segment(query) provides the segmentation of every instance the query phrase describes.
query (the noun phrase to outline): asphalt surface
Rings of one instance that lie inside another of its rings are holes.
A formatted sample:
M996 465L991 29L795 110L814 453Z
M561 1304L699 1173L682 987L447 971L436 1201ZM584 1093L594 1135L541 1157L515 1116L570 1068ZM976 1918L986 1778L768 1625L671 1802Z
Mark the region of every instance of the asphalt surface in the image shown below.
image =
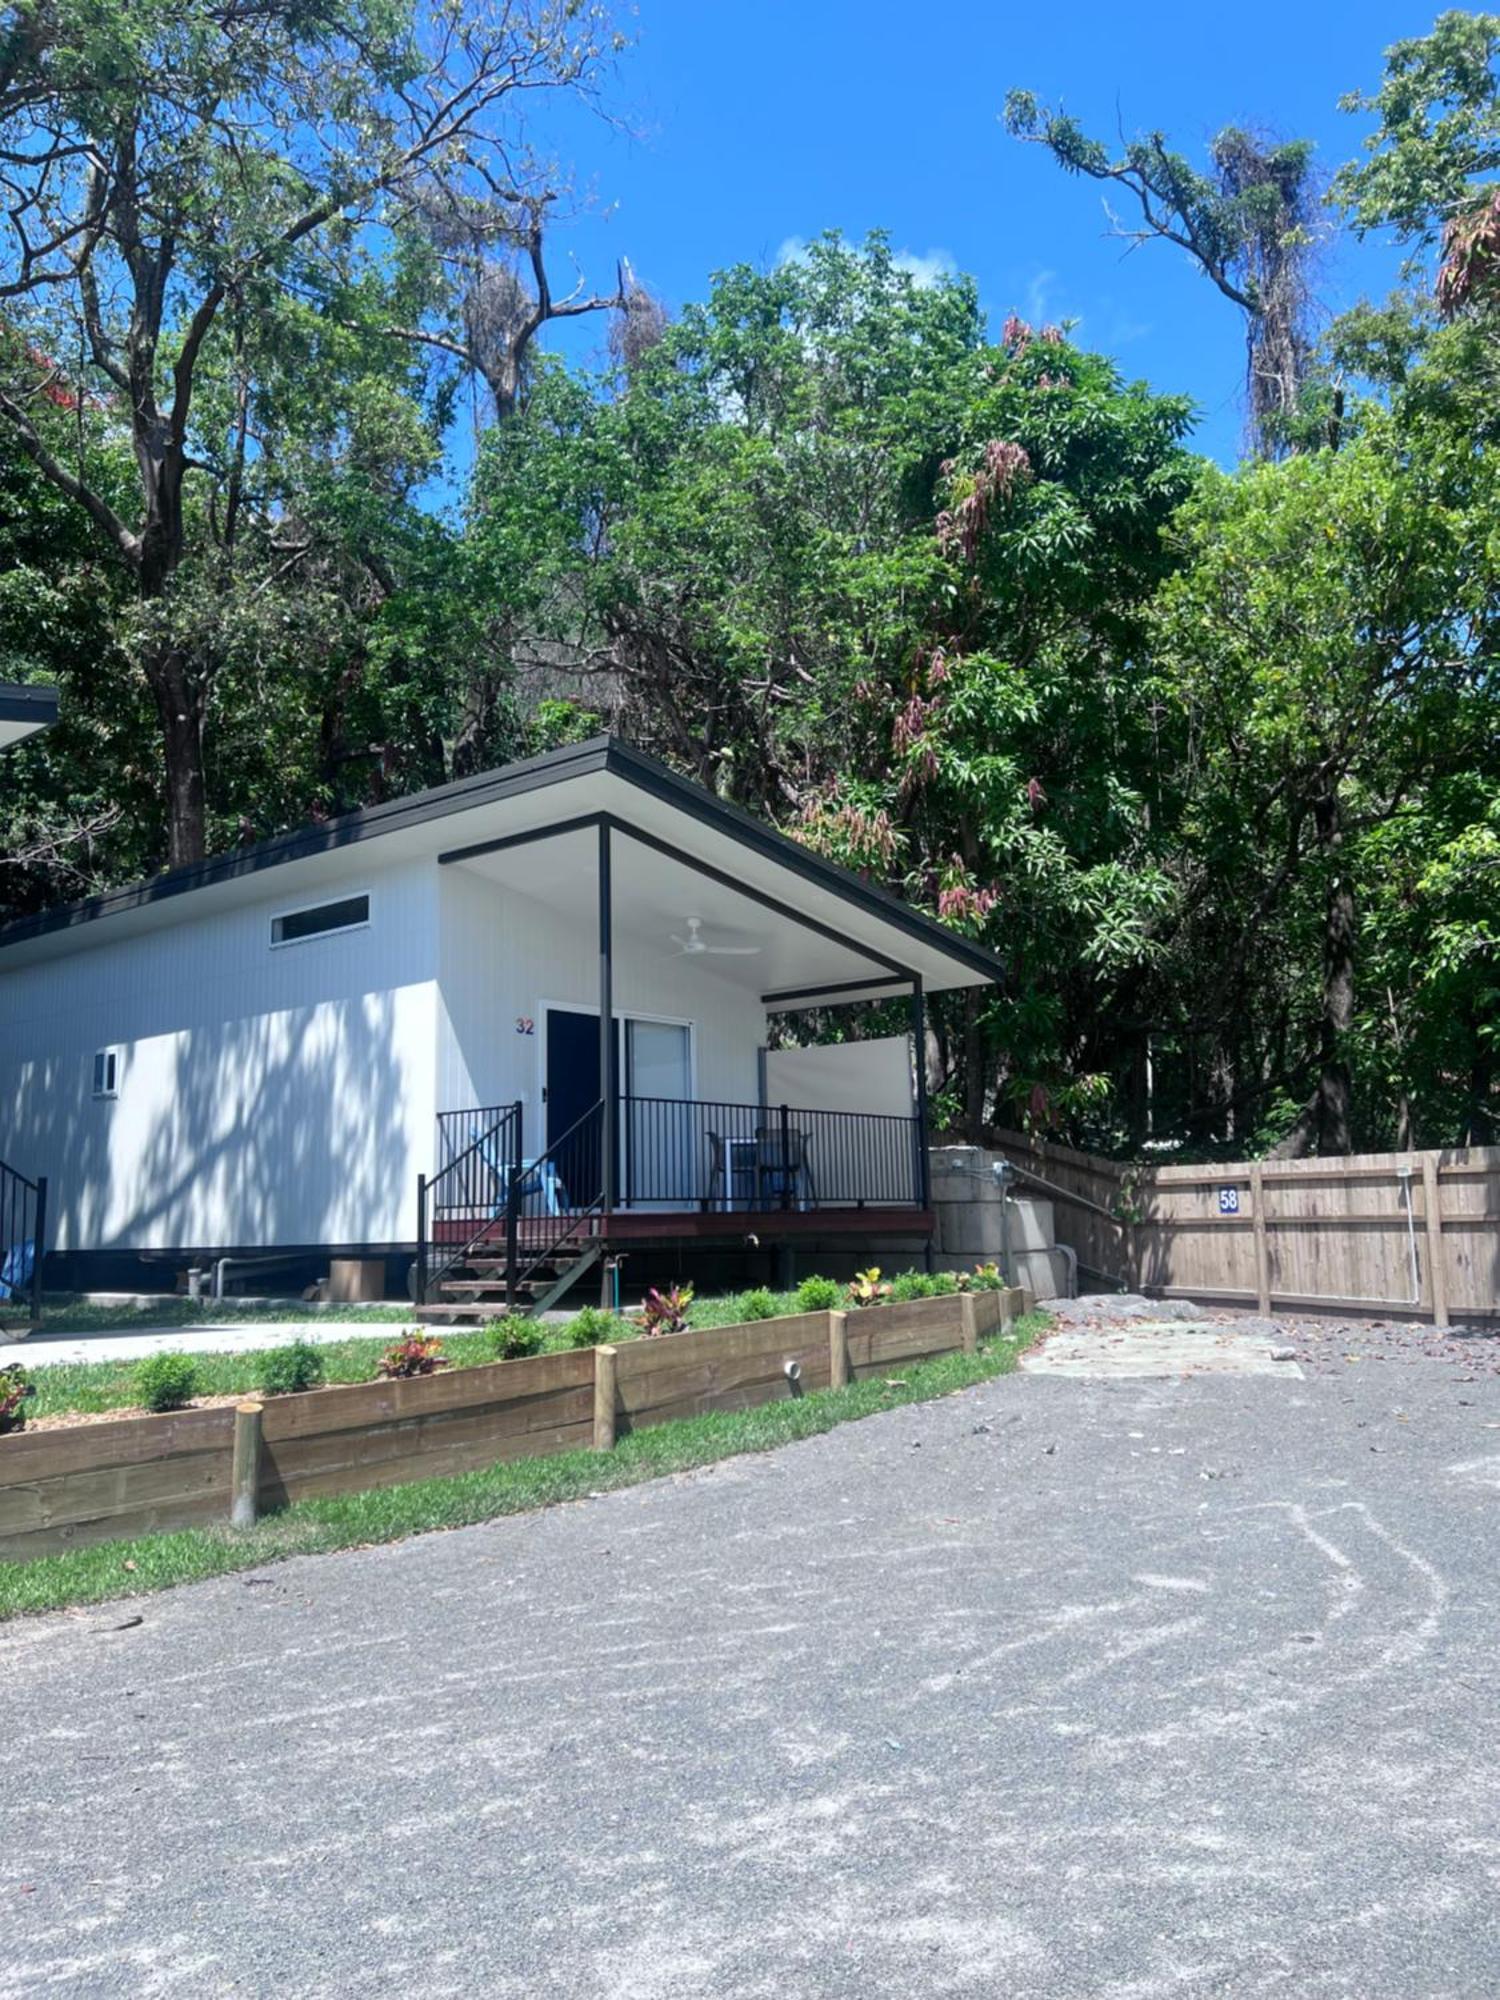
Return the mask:
M1494 1676L1500 1627L1500 1340L1293 1327L1302 1373L1099 1381L1024 1375L699 1474L485 1527L295 1564L0 1631L8 1726L0 1737L0 1995L553 1996L1165 1996L1480 1996L1500 1991L1500 1756Z

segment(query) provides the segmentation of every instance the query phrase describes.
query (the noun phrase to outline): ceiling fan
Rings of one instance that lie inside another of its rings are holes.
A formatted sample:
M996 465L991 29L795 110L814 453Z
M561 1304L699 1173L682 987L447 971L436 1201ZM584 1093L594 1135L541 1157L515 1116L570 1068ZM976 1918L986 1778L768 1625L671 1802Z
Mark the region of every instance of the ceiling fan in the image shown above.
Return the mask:
M688 935L684 938L672 933L672 940L679 948L678 955L757 955L762 947L754 944L715 944L707 941L701 936L702 920L697 917L689 917L686 921Z

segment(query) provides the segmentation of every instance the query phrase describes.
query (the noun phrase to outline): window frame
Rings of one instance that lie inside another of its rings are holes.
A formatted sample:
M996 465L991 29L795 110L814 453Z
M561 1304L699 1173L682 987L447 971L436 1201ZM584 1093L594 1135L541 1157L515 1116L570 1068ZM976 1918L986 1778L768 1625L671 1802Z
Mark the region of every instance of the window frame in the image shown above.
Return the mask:
M271 915L269 947L272 951L308 944L371 928L374 898L369 888L358 888L316 902L299 904L274 911ZM291 937L277 936L278 926L293 918L311 915L321 911L362 901L365 907L364 917L347 922L342 922Z
M123 1045L103 1045L94 1052L91 1095L95 1102L116 1101L119 1095L120 1074L123 1064Z

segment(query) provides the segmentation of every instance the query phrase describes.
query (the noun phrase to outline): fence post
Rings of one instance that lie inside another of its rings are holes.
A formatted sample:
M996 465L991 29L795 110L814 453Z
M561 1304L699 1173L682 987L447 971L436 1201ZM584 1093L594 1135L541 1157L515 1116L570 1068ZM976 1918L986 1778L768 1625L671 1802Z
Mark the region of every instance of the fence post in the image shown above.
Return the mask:
M1442 1212L1438 1157L1431 1152L1423 1154L1422 1167L1427 1258L1429 1268L1428 1297L1435 1327L1447 1327L1450 1323L1445 1256L1442 1234Z
M969 1355L977 1353L978 1342L977 1301L972 1294L966 1293L959 1296L962 1352Z
M254 1527L257 1517L263 1405L258 1401L250 1400L236 1405L234 1420L230 1523L235 1530Z
M1255 1269L1258 1312L1263 1316L1269 1315L1271 1303L1268 1233L1267 1220L1264 1207L1263 1170L1260 1162L1251 1163L1250 1170Z
M47 1199L48 1185L47 1176L39 1175L35 1184L35 1196L33 1242L34 1249L31 1279L31 1318L39 1323L42 1316L42 1270L46 1244Z
M419 1172L417 1186L417 1245L414 1286L415 1304L425 1305L428 1277L428 1230L429 1186L427 1177Z
M595 1346L594 1379L593 1446L596 1451L612 1450L616 1442L617 1349L611 1343Z
M508 1176L506 1194L506 1308L508 1313L516 1309L519 1253L519 1224L522 1195L522 1175L518 1167L512 1167Z
M834 1390L848 1386L850 1375L847 1329L847 1313L833 1309L828 1314L830 1357L830 1385Z
M789 1210L792 1204L792 1174L790 1170L790 1142L789 1107L783 1103L779 1108L780 1152L781 1206L783 1210Z

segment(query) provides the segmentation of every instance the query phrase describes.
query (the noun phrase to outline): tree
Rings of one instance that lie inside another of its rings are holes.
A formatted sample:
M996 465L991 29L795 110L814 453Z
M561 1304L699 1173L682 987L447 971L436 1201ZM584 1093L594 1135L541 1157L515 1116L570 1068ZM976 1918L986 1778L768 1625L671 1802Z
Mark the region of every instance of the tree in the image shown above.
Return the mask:
M1487 203L1493 190L1486 181L1500 171L1500 98L1495 67L1500 56L1500 15L1451 11L1440 15L1429 37L1401 40L1386 51L1384 82L1375 93L1350 92L1340 103L1344 111L1373 113L1380 123L1364 144L1365 158L1348 164L1334 177L1331 192L1358 234L1391 228L1400 242L1425 250L1441 242L1445 232Z
M920 287L878 238L859 251L831 236L770 273L739 266L717 276L707 303L689 306L612 381L599 385L554 369L538 380L521 419L488 438L474 480L474 535L517 618L600 691L623 731L706 782L778 818L798 808L866 661L911 643L939 557L931 536L933 482L985 363L982 323L969 281Z
M77 508L129 578L139 606L135 652L156 709L165 757L169 860L180 864L204 853L207 827L203 742L209 698L225 649L209 617L218 584L205 568L191 593L183 582L196 513L207 525L221 579L265 445L259 374L306 297L360 299L360 277L384 232L396 232L435 186L514 215L540 215L547 183L527 148L521 110L541 91L591 92L611 43L600 8L573 0L489 0L457 11L425 0L107 0L21 0L8 11L0 44L0 185L5 205L0 287L10 333L0 383L0 424L53 487ZM129 443L137 475L130 495L104 490L52 418L58 385ZM283 536L273 511L262 519L273 578L304 559L295 529ZM223 387L217 400L204 394L210 373Z
M879 237L858 248L828 237L776 271L725 271L626 377L596 386L556 368L538 382L520 419L488 438L475 478L474 530L521 631L555 647L631 735L699 778L1001 947L1016 972L1013 992L997 1003L976 994L934 1010L939 1108L977 1128L1000 1107L1072 1116L1105 1090L1120 1044L1106 999L1139 980L1149 913L1164 894L1156 847L1172 824L1166 753L1148 674L1131 655L1166 560L1162 531L1191 484L1186 402L1123 384L1110 364L1016 321L991 345L969 281L918 286Z
M1497 499L1489 469L1430 426L1416 435L1382 413L1364 410L1359 435L1342 449L1205 479L1179 524L1185 562L1161 592L1154 643L1161 666L1176 680L1201 770L1183 860L1201 886L1196 900L1217 939L1227 918L1235 935L1230 951L1215 950L1210 1007L1225 1035L1243 1044L1242 1022L1259 1019L1265 1039L1252 1056L1263 1090L1310 1067L1313 1085L1278 1151L1349 1152L1357 1129L1352 1080L1359 1065L1359 952L1371 858L1389 847L1389 829L1431 813L1442 787L1481 767L1500 723L1490 639L1497 605L1487 526ZM1281 1013L1265 968L1278 962L1277 939L1291 947L1290 1022Z
M1015 89L1006 99L1005 122L1013 136L1045 146L1062 168L1128 193L1140 216L1132 225L1111 216L1113 230L1133 245L1159 239L1181 248L1244 317L1246 326L1246 394L1251 436L1259 452L1271 456L1285 448L1294 428L1314 355L1309 320L1309 261L1320 232L1310 141L1272 142L1242 127L1227 127L1210 142L1211 174L1202 174L1156 130L1126 141L1115 155L1064 112L1044 110L1030 92Z

